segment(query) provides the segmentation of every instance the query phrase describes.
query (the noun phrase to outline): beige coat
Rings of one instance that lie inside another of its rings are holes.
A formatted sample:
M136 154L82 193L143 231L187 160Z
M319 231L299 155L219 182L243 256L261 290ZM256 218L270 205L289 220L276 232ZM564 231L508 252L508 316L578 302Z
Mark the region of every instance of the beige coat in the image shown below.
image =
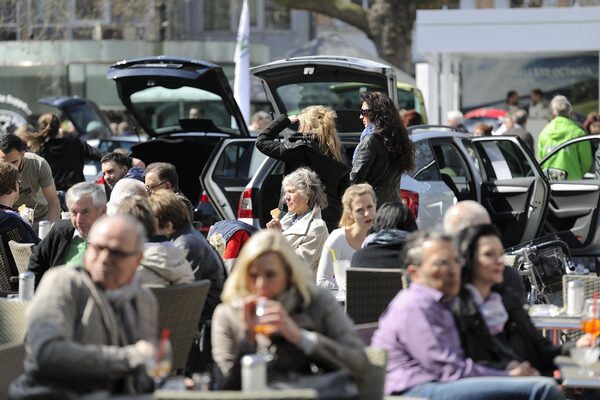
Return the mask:
M143 254L143 258L138 269L140 281L143 285L152 286L166 286L176 284L190 283L194 281L194 276L191 265L186 259L187 251L176 247L170 240L165 242L146 243Z
M286 240L290 243L296 254L304 260L309 268L309 277L311 282L316 282L316 275L319 261L325 241L329 235L326 224L321 218L321 212L320 208L315 206L310 214L308 214L292 225L292 216L289 212L281 219L282 233Z
M144 392L151 388L151 382L142 373L144 360L133 345L120 346L118 328L120 323L103 293L91 280L87 272L81 267L57 267L47 271L28 310L27 325L25 373L12 384L9 397L15 399L26 399L38 395L34 398L55 399L77 398L84 394L101 391L114 391L116 382L122 384L121 392L128 393ZM157 337L157 303L155 297L146 289L140 288L133 301L138 314L137 325L141 338L154 341Z
M317 345L310 355L306 355L294 345L287 342L281 337L277 338L274 363L274 368L281 372L289 367L299 369L308 363L313 363L325 370L347 369L357 381L361 381L368 369L368 361L363 349L364 345L354 332L354 326L329 291L311 286L312 299L307 308L301 305L299 296L293 287L278 299L292 318L301 328L317 333ZM242 356L256 351L255 345L251 345L245 338L247 328L243 318L241 306L223 303L216 308L212 323L212 352L214 360L225 377L229 377L230 389L237 389L239 385L235 378L239 368L239 363Z

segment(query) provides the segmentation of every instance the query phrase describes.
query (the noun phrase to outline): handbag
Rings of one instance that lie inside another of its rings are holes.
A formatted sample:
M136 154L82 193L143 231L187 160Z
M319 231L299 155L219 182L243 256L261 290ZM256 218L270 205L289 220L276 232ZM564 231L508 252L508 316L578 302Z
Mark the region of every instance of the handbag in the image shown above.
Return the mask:
M269 385L272 389L277 389L281 390L288 389L314 389L318 394L318 400L355 400L359 399L359 391L350 373L346 370L339 370L337 371L310 375L288 374L284 378Z

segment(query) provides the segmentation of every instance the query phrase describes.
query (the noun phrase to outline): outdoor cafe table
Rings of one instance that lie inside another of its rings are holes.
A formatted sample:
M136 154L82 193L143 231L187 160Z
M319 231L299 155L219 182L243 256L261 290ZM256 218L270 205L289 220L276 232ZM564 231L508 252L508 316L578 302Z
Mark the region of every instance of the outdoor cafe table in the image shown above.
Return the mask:
M572 358L568 356L557 356L554 361L559 368L563 380L562 385L566 387L600 389L600 362L597 362L590 367L587 367L594 371L594 376L586 376L581 373L580 366L574 362Z
M556 316L531 316L531 320L536 327L544 331L550 331L553 344L557 346L560 331L567 330L581 330L580 316L569 316L564 314L560 314Z

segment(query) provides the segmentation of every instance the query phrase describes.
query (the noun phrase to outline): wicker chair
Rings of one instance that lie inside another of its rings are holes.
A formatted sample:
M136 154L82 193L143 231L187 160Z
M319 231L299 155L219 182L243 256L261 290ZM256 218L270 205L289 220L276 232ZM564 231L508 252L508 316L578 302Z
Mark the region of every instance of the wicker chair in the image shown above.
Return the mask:
M389 303L403 287L403 272L401 269L357 268L349 268L347 271L347 280L346 311L349 317L352 318L355 324L361 324L377 322L380 315L385 309Z
M12 301L4 299L0 299L0 345L4 344L24 341L27 326L26 317L26 312L29 302Z
M33 243L21 243L11 240L8 244L14 260L19 273L26 272L32 252Z
M360 399L363 400L379 400L383 398L387 363L387 351L384 349L370 347L366 347L365 351L369 361L369 368L366 375L363 380L359 385Z
M17 293L17 286L13 282L12 278L13 276L10 265L7 255L2 236L0 234L0 297L5 297L9 294Z
M161 400L264 400L312 400L317 399L317 392L311 389L298 389L296 390L274 390L255 392L227 391L205 392L166 391L156 391L154 394L154 399Z
M4 400L8 399L8 389L11 382L24 372L24 368L25 348L22 342L12 343L0 345L0 400Z
M210 280L204 280L186 284L181 284L164 287L150 287L158 301L159 307L159 330L168 327L171 333L170 339L172 347L173 357L173 365L172 367L174 371L182 370L185 366L191 346L198 328L198 325L210 286Z

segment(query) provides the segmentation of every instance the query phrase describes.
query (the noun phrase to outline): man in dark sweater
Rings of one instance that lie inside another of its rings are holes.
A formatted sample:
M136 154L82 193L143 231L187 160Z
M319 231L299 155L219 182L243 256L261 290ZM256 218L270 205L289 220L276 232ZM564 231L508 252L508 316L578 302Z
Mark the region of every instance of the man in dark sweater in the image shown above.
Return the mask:
M87 245L87 237L91 227L96 220L106 212L106 196L102 186L88 182L83 182L75 185L68 190L66 196L66 202L71 215L69 220L61 220L54 225L46 238L35 247L29 263L28 269L35 274L36 285L47 270L53 267L65 264L70 265L81 265Z

